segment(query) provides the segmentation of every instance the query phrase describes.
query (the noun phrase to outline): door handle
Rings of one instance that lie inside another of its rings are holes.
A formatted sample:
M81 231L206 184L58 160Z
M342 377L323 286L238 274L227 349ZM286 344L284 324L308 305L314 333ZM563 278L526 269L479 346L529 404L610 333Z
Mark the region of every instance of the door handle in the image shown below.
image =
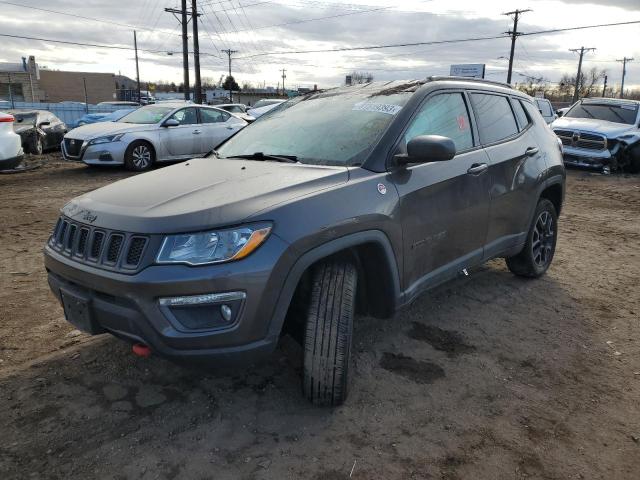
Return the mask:
M193 133L194 134L199 135L197 134L201 134L201 131L199 130L194 130Z
M482 173L488 169L488 164L484 163L479 164L475 163L467 170L467 173L474 175L478 175Z
M226 128L230 130L232 130L235 128L232 126L227 126Z
M527 156L531 156L535 155L539 152L539 148L537 147L530 147L525 151L525 155Z

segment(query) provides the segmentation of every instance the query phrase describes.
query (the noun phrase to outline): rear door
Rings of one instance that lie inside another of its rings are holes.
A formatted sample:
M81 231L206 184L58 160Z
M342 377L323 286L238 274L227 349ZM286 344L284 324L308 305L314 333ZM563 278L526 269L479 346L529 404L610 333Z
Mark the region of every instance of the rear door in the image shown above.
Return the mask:
M539 148L534 129L535 125L523 107L520 99L492 92L478 91L470 93L474 113L477 120L480 139L489 157L491 186L491 212L488 228L485 251L485 259L493 257L510 248L524 243L529 222L529 213L532 201L535 197L539 173L544 170L544 155Z
M202 153L202 137L203 132L198 120L197 108L193 107L187 107L176 111L169 119L177 120L180 125L171 127L161 127L160 136L161 141L172 158L185 158Z
M392 174L400 199L398 214L402 225L404 253L404 287L409 296L452 277L456 272L479 262L482 257L489 212L489 183L487 155L474 139L474 131L468 106L468 99L463 91L445 91L432 95L426 99L409 123L401 139L398 151L406 152L406 143L415 136L429 134L446 136L453 139L458 153L452 160L419 164L396 170Z
M200 112L203 134L202 153L206 153L216 148L219 144L244 126L245 122L227 112L220 109L206 108L201 108Z

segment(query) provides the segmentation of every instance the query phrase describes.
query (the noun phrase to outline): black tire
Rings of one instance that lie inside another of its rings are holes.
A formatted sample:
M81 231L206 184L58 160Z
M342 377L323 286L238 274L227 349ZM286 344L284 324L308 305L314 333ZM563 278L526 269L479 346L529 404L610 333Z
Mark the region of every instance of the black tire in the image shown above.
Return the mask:
M629 153L629 172L633 174L640 173L640 145L636 145Z
M317 265L312 274L312 286L306 322L304 345L303 378L303 394L312 403L319 406L336 406L342 404L346 398L349 360L351 348L357 279L357 271L354 265L347 261L333 260Z
M155 161L155 152L151 144L145 141L138 140L131 143L126 150L124 159L126 169L133 171L144 171L151 168Z
M42 155L44 150L44 148L41 136L36 134L31 139L29 145L29 153L36 155Z
M536 208L523 250L518 254L512 257L506 258L506 263L510 271L516 275L531 278L535 278L539 277L545 273L551 264L554 255L557 238L557 212L552 202L546 199L540 199Z

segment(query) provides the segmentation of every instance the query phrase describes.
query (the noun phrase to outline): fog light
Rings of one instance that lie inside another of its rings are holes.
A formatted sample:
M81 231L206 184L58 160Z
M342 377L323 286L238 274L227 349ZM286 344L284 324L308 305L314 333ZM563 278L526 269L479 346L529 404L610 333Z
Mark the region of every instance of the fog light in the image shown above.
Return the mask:
M161 306L184 306L191 305L210 304L229 301L242 300L247 296L244 292L226 292L228 293L207 294L188 296L171 297L158 299Z
M223 305L222 305L220 310L221 312L222 317L228 322L231 320L232 316L232 308L225 304Z

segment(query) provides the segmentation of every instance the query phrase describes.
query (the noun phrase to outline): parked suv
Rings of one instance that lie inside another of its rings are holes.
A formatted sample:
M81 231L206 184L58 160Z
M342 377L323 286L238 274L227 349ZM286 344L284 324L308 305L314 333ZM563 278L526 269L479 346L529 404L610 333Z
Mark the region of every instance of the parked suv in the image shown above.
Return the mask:
M553 122L551 127L561 140L564 146L564 160L567 165L592 168L607 172L622 169L627 169L634 174L640 172L640 101L605 98L586 98L576 103L560 118Z
M424 81L375 83L314 92L293 99L270 114L259 119L220 146L213 158L198 159L117 182L79 197L66 204L44 251L50 286L63 305L67 319L78 328L93 334L108 332L139 345L135 349L181 359L204 359L216 362L255 361L274 349L282 332L291 332L304 345L303 394L315 404L339 404L345 399L354 314L359 313L388 318L426 290L492 258L504 257L511 272L526 277L537 278L547 270L554 256L565 178L559 142L529 97L504 85L483 81L433 77Z

